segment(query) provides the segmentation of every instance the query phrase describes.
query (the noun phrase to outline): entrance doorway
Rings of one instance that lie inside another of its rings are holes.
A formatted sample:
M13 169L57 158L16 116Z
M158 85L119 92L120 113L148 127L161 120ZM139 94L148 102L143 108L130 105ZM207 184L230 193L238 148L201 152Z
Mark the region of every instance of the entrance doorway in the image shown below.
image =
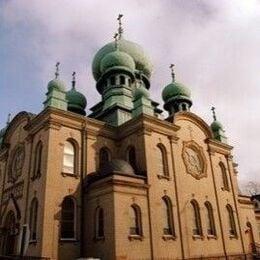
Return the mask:
M5 223L4 226L4 235L3 246L2 251L4 255L12 255L16 252L14 252L15 248L15 240L16 236L15 229L15 215L13 211L9 211L6 217Z

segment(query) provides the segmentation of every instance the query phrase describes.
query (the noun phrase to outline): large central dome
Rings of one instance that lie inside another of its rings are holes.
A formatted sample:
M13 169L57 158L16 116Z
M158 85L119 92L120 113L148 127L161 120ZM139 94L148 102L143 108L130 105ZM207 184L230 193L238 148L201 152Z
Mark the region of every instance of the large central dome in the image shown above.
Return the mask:
M152 68L152 64L150 59L145 53L141 46L133 42L120 38L118 41L118 48L121 52L125 52L126 53L132 57L135 63L135 67L137 71L141 71L143 74L149 78L151 76ZM93 75L96 81L98 81L102 74L101 62L104 57L108 54L115 51L115 42L110 42L100 49L96 54L93 61L92 65L92 69Z

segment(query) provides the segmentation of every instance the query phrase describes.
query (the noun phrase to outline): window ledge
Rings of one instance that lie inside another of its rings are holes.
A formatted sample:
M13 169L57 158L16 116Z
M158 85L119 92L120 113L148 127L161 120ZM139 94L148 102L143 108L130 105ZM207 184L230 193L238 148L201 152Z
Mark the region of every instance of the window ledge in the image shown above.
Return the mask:
M78 174L72 173L61 172L61 173L63 177L68 177L66 176L71 177L75 177L73 178L78 179L80 176Z
M221 187L222 192L223 191L225 191L229 192L231 190L229 188Z
M229 238L232 239L238 239L238 235L229 235Z
M172 235L164 235L163 234L162 239L166 241L169 240L176 240L176 236Z
M98 241L104 241L105 239L105 237L103 236L101 237L95 237L93 240L97 242Z
M199 240L197 239L204 240L204 236L202 235L194 235L192 236L193 240Z
M60 242L63 243L80 242L75 238L60 238Z
M170 181L171 179L169 176L161 175L158 174L157 176L159 180L160 178L160 180L163 179Z
M211 234L207 235L207 238L208 240L213 239L217 240L217 236L215 235L209 235Z
M144 237L140 235L129 235L128 238L130 241L134 240L138 240L143 241Z

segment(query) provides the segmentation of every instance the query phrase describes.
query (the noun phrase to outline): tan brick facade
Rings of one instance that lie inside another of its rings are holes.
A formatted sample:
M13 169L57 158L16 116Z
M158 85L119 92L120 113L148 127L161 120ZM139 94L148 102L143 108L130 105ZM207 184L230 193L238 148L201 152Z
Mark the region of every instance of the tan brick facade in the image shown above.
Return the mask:
M9 249L14 254L19 254L19 241L22 235L22 226L30 223L30 204L35 197L38 202L36 239L29 242L27 255L46 257L53 259L75 259L81 256L105 259L180 259L247 254L252 250L252 243L259 242L259 236L252 204L249 199L238 195L236 175L231 153L232 147L214 140L209 127L201 118L189 112L178 112L173 120L166 121L143 115L131 120L119 127L113 127L94 119L55 109L48 108L35 117L24 112L17 115L9 126L0 153L1 234L1 254L5 254ZM110 150L112 160L119 159L127 161L127 151L130 146L134 147L137 159L135 174L127 174L119 170L104 175L100 174L99 150L104 147ZM75 203L75 239L61 239L61 211L63 200L68 195ZM71 139L75 144L75 166L73 174L63 173L64 142ZM171 201L172 218L174 233L166 235L163 230L165 221L162 207L165 196ZM130 233L132 209L133 204L140 208L141 231L136 235ZM34 178L35 149L40 140L43 145L41 159L41 171L38 177ZM165 148L166 177L158 171L158 158L157 154L158 144ZM104 234L100 237L96 236L97 220L95 213L98 207L103 209ZM194 209L191 201L197 201L201 223L201 233L197 234L194 230ZM209 219L205 202L211 203L215 227L215 235L209 234ZM13 233L6 230L6 219L9 212L14 212L15 222ZM230 233L230 220L227 209L228 204L232 209L235 227L234 235ZM223 188L223 179L220 164L223 164L226 172L228 189ZM24 148L24 158L15 154L18 145ZM14 249L10 243L14 243Z

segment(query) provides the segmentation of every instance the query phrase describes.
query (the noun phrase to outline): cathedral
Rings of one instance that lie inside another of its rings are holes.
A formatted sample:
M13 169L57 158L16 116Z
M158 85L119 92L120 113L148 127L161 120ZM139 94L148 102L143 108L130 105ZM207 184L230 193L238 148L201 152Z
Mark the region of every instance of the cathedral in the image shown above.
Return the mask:
M162 90L163 107L164 111L159 108L159 103L150 97L152 65L149 57L140 45L126 39L122 27L122 15L118 16L119 27L113 41L103 46L96 54L92 63L92 70L97 90L101 97L99 102L90 109L90 113L86 114L87 99L77 89L75 72L73 76L71 88L64 84L59 74L60 64L56 64L55 77L48 83L46 96L43 100L43 110L36 114L23 111L17 114L0 132L0 259L41 259L64 260L84 259L123 260L224 259L253 259L256 246L260 241L257 225L259 221L254 210L254 204L249 197L240 195L237 182L237 164L233 161L232 152L233 147L229 145L222 124L217 120L214 107L212 108L213 120L210 125L191 111L193 101L190 89L175 79L174 65L171 65L171 81Z

